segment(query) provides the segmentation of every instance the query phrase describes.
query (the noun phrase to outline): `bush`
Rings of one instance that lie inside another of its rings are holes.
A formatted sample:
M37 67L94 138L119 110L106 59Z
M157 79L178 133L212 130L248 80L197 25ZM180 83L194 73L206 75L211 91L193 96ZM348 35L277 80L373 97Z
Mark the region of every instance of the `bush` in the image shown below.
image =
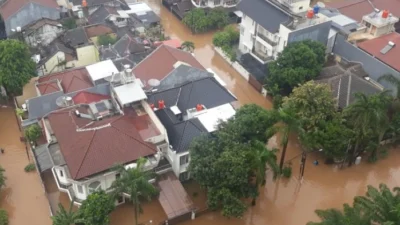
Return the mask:
M0 225L8 225L9 223L8 215L7 211L3 210L5 209L0 209Z
M200 8L195 8L190 11L186 13L182 21L185 25L191 29L194 33L198 33L205 32L209 31L213 29L219 29L227 25L229 21L229 17L226 11L222 9L218 8L211 9L207 14L204 9Z
M19 117L23 117L25 112L24 111L23 109L19 108L16 109L16 113Z
M67 29L73 29L77 27L77 26L76 22L74 18L69 18L65 20L62 23L63 27Z
M292 168L289 166L285 166L282 170L282 172L281 172L283 176L283 177L288 178L290 178L292 174Z
M36 167L34 163L31 163L24 167L25 172L30 172L36 170Z
M240 33L232 26L227 26L223 31L215 33L213 37L213 44L216 46L221 48L225 54L229 57L232 62L236 60L236 51L232 46L236 44L239 40Z
M34 143L38 140L42 133L42 131L40 127L36 124L29 126L25 131L25 136L30 142L34 142Z
M116 38L108 34L104 35L101 35L99 36L97 41L98 45L110 45L114 44L117 40Z

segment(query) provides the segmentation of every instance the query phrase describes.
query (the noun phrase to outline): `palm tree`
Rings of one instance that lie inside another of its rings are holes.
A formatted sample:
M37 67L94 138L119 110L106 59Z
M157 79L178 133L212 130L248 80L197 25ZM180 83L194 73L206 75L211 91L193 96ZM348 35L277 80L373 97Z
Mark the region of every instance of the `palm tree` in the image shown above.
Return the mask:
M321 220L321 222L310 222L306 224L308 225L366 225L370 224L370 219L362 213L361 208L357 207L352 207L347 204L344 204L344 207L343 212L337 209L317 210L315 211L318 216Z
M108 188L112 191L111 193L114 198L118 198L121 194L125 193L129 195L132 202L135 208L135 221L136 225L138 225L138 219L139 215L142 211L141 204L141 199L143 198L150 201L152 197L158 193L157 189L148 181L152 178L152 173L143 169L144 165L147 160L143 158L137 160L137 164L136 168L132 168L128 169L121 165L117 166L116 169L120 174L120 178L114 181L110 188Z
M181 44L181 48L186 51L191 52L195 49L195 46L193 42L189 41L186 41Z
M267 165L272 170L274 178L274 180L279 173L279 168L277 164L277 159L276 155L277 149L274 149L270 150L266 148L265 144L259 141L254 141L252 144L254 152L253 157L254 157L254 161L252 165L254 165L254 171L256 180L255 180L257 189L257 191L260 186L264 186L266 182L266 175ZM252 201L252 202L253 207L256 203L256 198L254 197Z
M78 213L73 211L73 207L74 201L73 199L70 203L70 205L68 210L68 212L60 202L59 205L59 209L55 215L53 217L52 215L53 225L72 225L77 223L81 223L83 222Z
M362 93L358 93L355 95L356 101L347 108L345 110L345 114L350 124L352 125L356 132L355 143L354 149L349 164L350 165L352 164L359 151L359 148L362 141L372 132L378 136L377 145L378 148L385 133L389 127L388 107L391 100L390 91L386 91L382 92L374 95L368 96ZM376 155L377 147L373 152L373 155Z
M302 131L301 124L300 120L295 116L294 112L288 109L280 109L278 112L279 123L280 122L282 123L276 127L276 130L281 133L281 137L280 144L282 147L282 153L281 155L279 167L280 171L282 171L287 148L289 140L289 136L294 132L298 132L298 133Z
M400 224L400 216L399 212L400 202L400 187L393 188L393 193L385 184L381 184L378 189L368 185L368 190L365 196L359 196L354 198L354 204L362 209L364 213L371 216L371 221L373 221L373 224L382 224L385 222L391 222L394 224Z

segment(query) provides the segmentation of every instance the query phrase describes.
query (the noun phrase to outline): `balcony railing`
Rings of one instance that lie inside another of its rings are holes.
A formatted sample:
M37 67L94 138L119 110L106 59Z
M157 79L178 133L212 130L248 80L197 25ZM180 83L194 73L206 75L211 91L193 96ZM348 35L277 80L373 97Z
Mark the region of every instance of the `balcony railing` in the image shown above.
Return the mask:
M261 38L263 40L269 44L274 47L275 46L278 44L277 41L275 41L271 39L265 35L259 32L257 32L257 36Z
M165 164L167 165L158 166L153 169L154 173L158 174L163 172L167 172L171 170L172 170L172 166L169 164Z
M253 48L252 53L265 62L273 60L273 57L271 56L269 56L254 49Z

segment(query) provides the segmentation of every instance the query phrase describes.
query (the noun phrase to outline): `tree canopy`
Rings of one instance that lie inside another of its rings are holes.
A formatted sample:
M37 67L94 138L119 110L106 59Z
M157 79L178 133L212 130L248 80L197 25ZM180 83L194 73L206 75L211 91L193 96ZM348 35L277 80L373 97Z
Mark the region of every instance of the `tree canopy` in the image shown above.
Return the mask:
M107 45L112 45L117 41L116 37L113 37L113 36L109 34L104 34L106 35L101 35L99 36L97 41L98 45L109 46Z
M247 208L247 205L241 199L252 198L255 205L255 199L258 195L258 187L265 183L265 179L266 163L274 172L278 172L277 169L275 151L265 148L265 142L267 141L266 132L276 121L271 113L263 109L256 105L245 105L237 111L235 117L221 124L218 131L213 136L204 136L193 142L190 148L190 153L191 159L189 167L190 174L199 184L207 189L208 206L212 209L222 208L222 215L229 217L241 217Z
M199 33L208 31L214 29L219 29L224 27L228 24L229 20L228 14L225 10L218 8L214 8L207 12L202 8L195 8L186 13L182 21L185 25L191 29L194 33Z
M321 43L311 40L299 41L301 42L290 43L279 55L276 61L269 64L269 73L266 79L267 90L273 95L280 94L287 95L291 92L293 88L304 83L309 80L314 79L320 72L325 61L325 46Z
M30 141L35 143L39 138L42 134L42 130L39 125L35 124L26 128L24 134L25 132L25 137Z
M55 215L54 214L51 218L53 222L53 225L67 225L76 224L84 221L81 220L79 212L73 211L73 207L74 201L71 201L70 204L68 211L67 211L61 203L58 204L58 210Z
M28 83L32 77L36 76L36 66L34 62L31 58L29 50L27 46L23 43L19 41L11 39L5 40L0 40L0 84L4 86L8 94L15 96L22 94L22 90L24 85Z
M377 224L386 225L395 225L400 224L400 187L395 187L392 192L385 184L381 184L378 189L368 185L368 190L365 196L358 196L354 198L353 206L346 205L345 203L343 212L337 209L317 210L315 211L322 221L320 222L311 222L307 225L373 225Z
M79 212L83 221L85 225L106 225L110 223L109 215L115 208L115 203L113 198L102 190L91 193L83 203L79 209Z

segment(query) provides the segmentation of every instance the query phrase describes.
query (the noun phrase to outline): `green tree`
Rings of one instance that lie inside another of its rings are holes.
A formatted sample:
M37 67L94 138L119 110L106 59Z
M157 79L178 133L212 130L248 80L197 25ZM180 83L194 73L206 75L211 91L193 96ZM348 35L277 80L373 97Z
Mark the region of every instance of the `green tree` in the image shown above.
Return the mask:
M193 42L189 41L185 41L181 44L181 48L186 51L191 52L195 49L195 44Z
M5 186L6 179L7 179L5 175L4 176L5 170L5 169L0 166L0 189Z
M186 13L182 21L185 25L191 29L194 33L199 33L207 31L211 25L211 21L210 20L207 16L203 8L195 8Z
M34 62L31 58L29 50L27 46L22 42L16 40L10 39L5 40L0 40L0 84L4 86L8 94L15 96L22 94L22 90L23 86L29 82L32 77L36 75L36 66Z
M228 14L225 9L221 8L213 8L207 15L210 21L210 25L211 23L213 27L214 28L220 29L226 26L229 22L229 18Z
M115 202L113 198L102 190L100 190L90 194L84 202L83 200L82 206L78 209L81 215L85 225L106 225L110 223L109 215L115 208Z
M343 212L339 210L336 209L318 210L315 211L318 216L322 221L320 222L310 222L306 224L308 225L370 225L370 219L367 217L363 215L361 208L357 207L352 207L348 204L344 204L343 207Z
M276 133L274 132L279 132L281 136L280 143L282 150L279 166L280 171L282 171L286 154L287 148L289 142L289 138L292 133L296 133L300 135L301 135L302 131L302 128L301 121L297 119L297 118L294 112L289 109L286 109L282 108L278 111L279 115L278 116L280 124L271 129L271 132Z
M214 34L213 39L213 44L218 47L229 46L231 43L231 38L229 34L230 33L225 32L221 31L223 32L218 32Z
M278 94L287 95L291 92L293 88L304 83L309 80L311 80L318 76L322 68L324 60L322 60L325 56L325 51L320 50L325 48L321 43L314 41L308 40L306 41L296 42L288 45L279 56L277 60L269 64L269 73L266 79L267 90L274 95Z
M8 225L9 223L8 214L6 210L2 209L0 209L0 225Z
M307 131L317 128L319 122L325 121L334 117L336 113L336 102L332 95L330 88L327 84L321 84L310 81L300 86L295 88L294 87L292 94L288 97L283 98L283 108L289 108L294 112L296 112L296 116L302 120L304 128Z
M112 45L115 43L116 43L117 39L111 35L110 34L106 34L104 35L100 35L97 40L98 45L100 45L101 47L101 45L105 46Z
M72 29L76 28L77 27L76 20L73 18L69 18L65 19L62 23L63 27L69 30Z
M377 137L375 142L377 147L373 149L371 157L376 157L377 151L384 136L384 135L389 128L389 123L388 110L392 97L390 96L388 90L380 93L373 95L368 96L362 93L358 93L355 95L356 101L348 107L344 111L346 118L351 126L355 132L355 141L353 151L349 163L351 165L360 152L361 143L372 136L370 135Z
M125 193L130 195L130 199L134 206L135 210L135 224L138 225L138 220L139 214L143 212L141 205L141 199L145 199L150 201L152 197L158 194L158 190L148 181L154 176L151 172L143 170L147 159L141 158L137 160L137 167L128 169L121 165L117 166L116 170L120 174L120 178L114 181L110 188L115 199L117 199L121 194Z
M36 143L36 142L42 134L42 130L39 125L35 124L34 124L25 129L25 137L31 142Z
M78 212L73 211L73 207L74 201L71 201L70 204L68 211L67 211L61 203L58 204L58 209L57 213L53 216L51 218L53 222L53 225L70 225L78 223L83 222Z

